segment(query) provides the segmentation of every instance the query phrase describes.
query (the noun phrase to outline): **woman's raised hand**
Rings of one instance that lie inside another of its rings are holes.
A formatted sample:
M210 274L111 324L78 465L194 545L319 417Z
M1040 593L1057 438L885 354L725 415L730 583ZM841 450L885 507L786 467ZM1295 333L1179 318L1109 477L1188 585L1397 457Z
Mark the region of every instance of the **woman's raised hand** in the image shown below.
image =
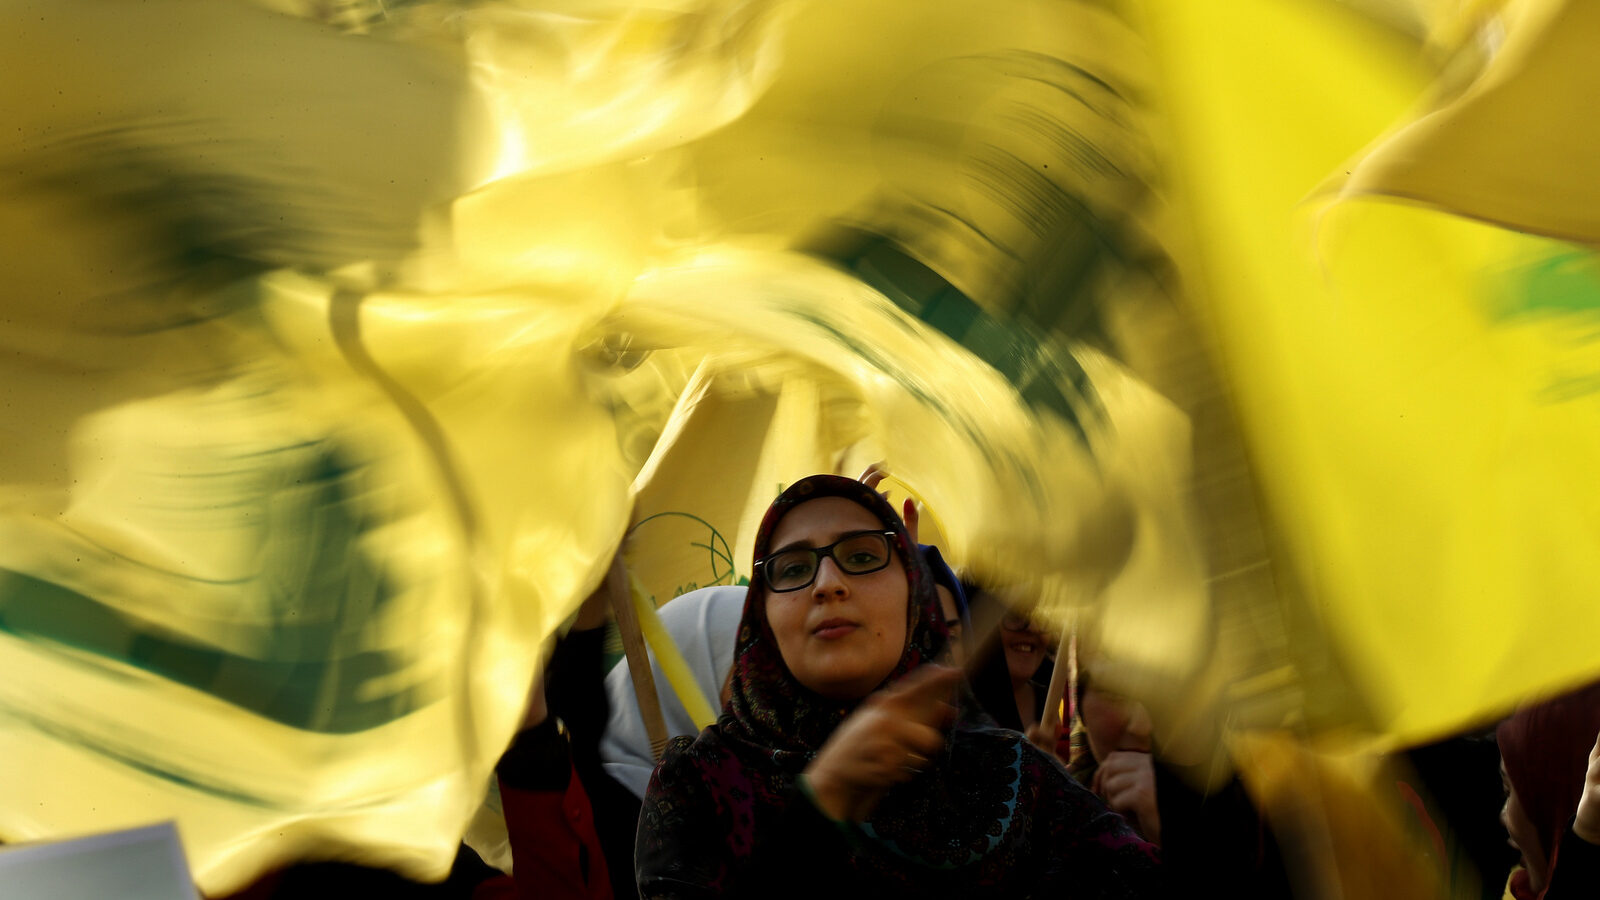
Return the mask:
M894 684L866 698L855 711L840 724L803 774L820 811L837 820L864 821L889 787L916 776L944 746L944 730L954 718L953 694L962 677L959 669L929 664L922 666Z
M918 543L918 526L919 514L915 501L909 497L902 504L901 515L912 543ZM857 479L875 491L888 474L887 465L883 460L869 465ZM887 500L887 493L883 494Z
M1153 758L1149 752L1120 750L1107 754L1107 759L1100 761L1092 781L1091 790L1104 799L1108 808L1124 817L1150 843L1161 844L1161 835Z
M887 475L887 469L885 461L878 461L869 465L858 478L857 480L876 491L879 485Z
M1600 736L1597 736L1596 743L1590 754L1584 786L1573 825L1574 834L1585 841L1594 844L1600 844Z

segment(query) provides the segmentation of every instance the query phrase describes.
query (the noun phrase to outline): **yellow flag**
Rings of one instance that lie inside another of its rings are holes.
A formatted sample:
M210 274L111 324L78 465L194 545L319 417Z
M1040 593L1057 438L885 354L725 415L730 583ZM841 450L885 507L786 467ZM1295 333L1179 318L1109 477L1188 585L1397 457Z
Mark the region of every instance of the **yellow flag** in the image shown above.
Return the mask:
M1186 512L1188 418L1107 350L1096 300L1127 280L1151 289L1162 254L1137 211L1153 174L1139 115L1122 96L1139 86L1126 24L1094 4L816 3L548 4L158 2L107 9L16 0L4 4L6 59L29 76L0 83L5 227L0 426L0 755L29 778L0 780L0 839L13 841L176 818L201 887L221 893L287 861L335 857L441 877L520 712L541 643L592 588L629 531L636 574L656 597L745 573L756 518L783 483L860 458L880 459L939 511L950 557L1065 607L1153 585L1203 604L1201 567ZM1185 666L1195 648L1167 644L1151 654Z
M1595 245L1600 242L1600 182L1594 171L1595 148L1600 147L1600 124L1587 111L1600 85L1600 68L1593 64L1592 51L1600 37L1600 7L1580 0L1510 0L1496 16L1483 9L1470 36L1489 49L1484 62L1470 68L1475 76L1461 92L1422 112L1362 159L1342 184L1345 195L1380 194L1422 203L1517 230Z
M1150 2L1142 4L1161 65L1178 185L1196 236L1203 276L1193 287L1218 348L1273 523L1315 622L1328 629L1344 672L1382 733L1396 743L1426 739L1503 711L1522 696L1582 680L1598 667L1586 636L1598 625L1590 596L1600 574L1591 552L1600 506L1573 491L1600 436L1592 426L1592 319L1598 284L1587 252L1438 213L1375 200L1329 202L1324 181L1352 170L1351 190L1388 190L1481 218L1550 231L1518 210L1553 216L1588 208L1542 197L1540 184L1582 192L1592 176L1543 166L1555 156L1514 160L1501 151L1531 132L1520 116L1480 118L1471 91L1437 118L1427 116L1364 158L1374 141L1413 113L1429 82L1413 42L1336 4ZM1544 95L1555 62L1575 86L1594 78L1593 64L1562 53L1534 65L1517 48L1524 39L1567 40L1538 30L1509 39L1478 88L1547 112L1564 101L1565 89ZM1587 22L1586 4L1558 14ZM1484 166L1500 170L1493 180L1473 176ZM1418 194L1404 183L1433 185Z

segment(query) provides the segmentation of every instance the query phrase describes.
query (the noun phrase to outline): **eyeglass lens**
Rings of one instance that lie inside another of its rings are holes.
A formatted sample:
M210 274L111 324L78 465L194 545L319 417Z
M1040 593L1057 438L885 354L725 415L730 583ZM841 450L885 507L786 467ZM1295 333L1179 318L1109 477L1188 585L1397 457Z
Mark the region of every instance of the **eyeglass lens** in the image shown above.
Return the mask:
M798 548L774 554L763 564L763 574L772 590L780 592L795 590L808 586L814 581L823 553L831 556L842 571L851 574L866 574L884 568L889 562L889 545L887 537L880 533L869 532L849 535L826 547L814 548Z

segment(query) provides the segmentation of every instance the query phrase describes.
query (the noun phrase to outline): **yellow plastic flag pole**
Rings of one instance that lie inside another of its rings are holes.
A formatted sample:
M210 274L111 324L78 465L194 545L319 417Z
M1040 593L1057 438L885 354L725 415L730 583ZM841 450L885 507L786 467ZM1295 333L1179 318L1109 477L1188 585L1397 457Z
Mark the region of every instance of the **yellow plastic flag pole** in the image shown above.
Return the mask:
M696 727L701 730L715 722L717 715L714 708L692 675L685 659L662 623L655 607L649 600L638 579L630 576L634 606L639 627L669 683Z

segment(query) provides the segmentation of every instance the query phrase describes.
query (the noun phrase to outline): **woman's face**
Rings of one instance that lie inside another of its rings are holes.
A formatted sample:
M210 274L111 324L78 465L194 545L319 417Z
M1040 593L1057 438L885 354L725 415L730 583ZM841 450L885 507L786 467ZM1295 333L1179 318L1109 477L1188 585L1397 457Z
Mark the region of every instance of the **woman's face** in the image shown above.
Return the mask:
M1514 789L1510 784L1502 763L1501 776L1507 795L1500 818L1508 833L1510 845L1521 852L1523 865L1528 874L1529 887L1536 894L1543 893L1548 875L1548 862L1535 828L1524 810Z
M886 568L862 575L845 574L829 556L821 558L814 582L808 587L780 593L765 589L766 616L786 666L801 684L820 695L836 699L858 699L872 692L894 670L906 647L909 588L902 559L892 550L892 559ZM868 510L845 498L828 497L804 502L786 514L774 529L768 553L799 547L823 547L854 531L885 531L885 526Z
M953 593L942 584L935 584L936 592L940 600L941 609L949 635L945 653L945 664L959 667L965 663L965 653L963 627L957 602Z
M1003 618L1000 636L1010 678L1014 683L1030 680L1042 665L1053 642L1046 625L1023 614L1009 613Z
M1110 753L1123 750L1145 752L1151 752L1151 718L1142 703L1095 688L1092 683L1083 692L1080 714L1091 752L1096 760L1105 760Z

